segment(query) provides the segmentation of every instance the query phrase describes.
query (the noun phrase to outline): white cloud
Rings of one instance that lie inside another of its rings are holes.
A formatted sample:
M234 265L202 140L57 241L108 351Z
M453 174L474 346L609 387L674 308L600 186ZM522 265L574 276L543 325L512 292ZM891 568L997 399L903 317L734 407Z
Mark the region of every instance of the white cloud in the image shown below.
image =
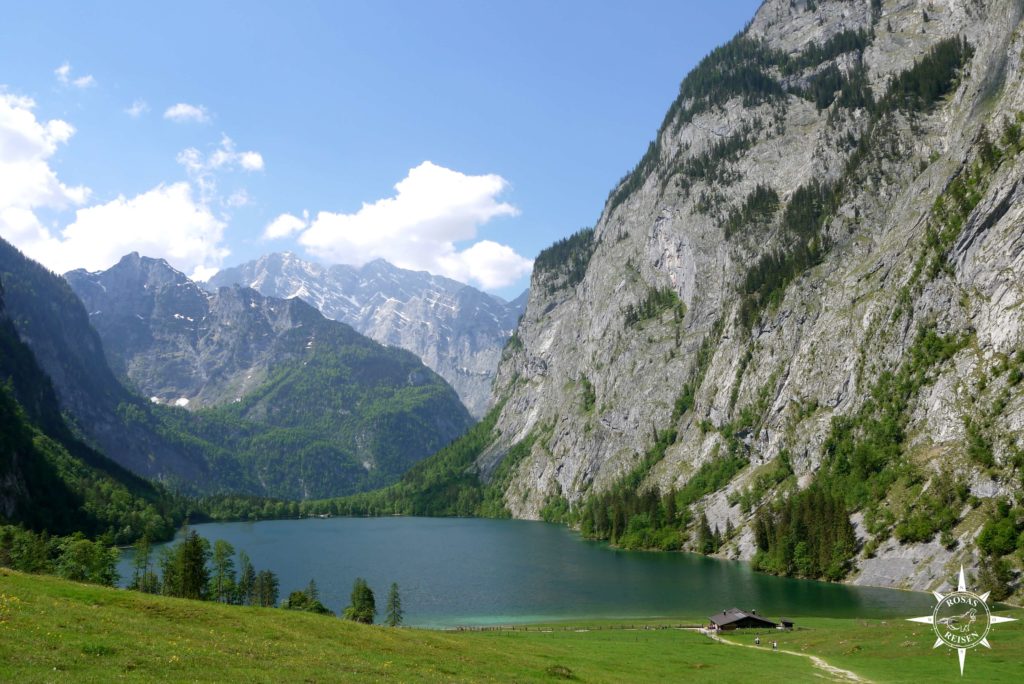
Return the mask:
M192 147L186 149L179 153L176 159L185 169L190 178L194 180L199 188L204 202L210 201L216 193L216 173L229 171L239 168L246 171L256 171L264 169L264 162L261 154L254 151L236 152L234 140L223 134L219 146L212 152L205 155L199 149ZM241 189L223 202L229 206L240 206L239 204L232 205L232 202L242 200L242 204L248 203L248 195Z
M299 243L316 256L333 262L360 265L377 258L384 258L400 267L428 271L492 289L511 284L529 272L533 262L515 253L512 248L486 239L460 251L455 243L474 240L480 227L497 217L518 215L516 207L497 199L508 183L498 175L469 176L426 161L409 171L407 177L395 185L396 195L363 206L357 213L343 214L321 211L299 237ZM292 222L277 229L295 228ZM269 236L273 222L263 234Z
M49 164L49 159L57 150L59 145L66 143L75 132L74 127L62 120L56 119L42 122L37 119L33 111L35 103L29 98L4 93L0 93L0 210L15 209L31 211L38 208L62 209L84 203L90 194L85 186L68 186L61 182Z
M485 289L493 289L512 284L521 277L530 273L533 262L518 254L509 246L500 244L490 240L482 240L463 250L440 258L440 262L444 267L443 274L463 282L475 281Z
M307 227L308 223L308 210L302 218L286 213L280 215L267 225L262 236L264 240L284 238L301 231Z
M71 78L72 66L67 61L53 71L60 83L66 86L70 85L80 89L92 87L96 85L96 79L91 75L86 75L75 78Z
M178 103L165 110L163 118L181 123L186 122L207 123L210 119L205 107L198 105L198 106L185 103Z
M16 242L27 254L58 273L78 268L97 270L108 268L129 252L136 251L148 256L165 258L176 267L195 276L207 276L219 267L229 252L223 245L223 235L226 224L214 215L208 207L193 198L191 186L184 181L168 185L162 185L130 199L121 196L107 203L77 210L75 220L56 236L36 222L21 229L21 239Z
M239 165L246 170L253 171L262 170L264 167L264 161L262 155L256 152L250 151L239 153L238 158Z
M254 151L236 152L234 140L223 134L219 145L213 152L204 156L202 152L193 146L184 150L177 156L178 163L185 167L190 174L200 174L220 170L230 170L237 167L249 171L264 170L264 161L262 155Z
M143 99L136 99L129 107L124 110L130 117L137 118L149 111L149 106Z
M31 99L0 92L0 235L57 273L81 267L93 270L107 268L128 252L138 251L149 256L166 258L180 270L207 277L220 266L229 251L223 246L224 221L216 216L204 202L194 198L192 184L185 182L160 186L130 199L122 196L103 204L82 208L91 193L85 186L69 186L61 182L48 163L59 147L71 138L75 129L63 120L39 121L33 111L35 104ZM78 207L74 220L62 230L45 226L36 213L40 210L59 211Z

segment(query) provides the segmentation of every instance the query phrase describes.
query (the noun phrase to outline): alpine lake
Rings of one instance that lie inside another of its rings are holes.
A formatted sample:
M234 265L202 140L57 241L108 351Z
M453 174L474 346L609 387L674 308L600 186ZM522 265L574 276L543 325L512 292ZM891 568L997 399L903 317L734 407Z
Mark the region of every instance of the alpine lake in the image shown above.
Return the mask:
M257 570L272 569L279 577L281 599L315 579L323 603L339 614L347 603L354 578L364 577L376 595L380 619L391 582L398 583L407 626L431 628L476 627L571 620L677 618L693 621L734 606L776 619L780 617L901 618L929 614L935 601L930 594L777 577L754 572L747 563L708 558L690 553L621 551L602 543L585 541L564 526L530 521L453 518L386 517L382 518L336 518L200 524L192 528L211 542L221 538L249 555ZM119 566L122 584L127 584L132 572L132 552L123 553Z

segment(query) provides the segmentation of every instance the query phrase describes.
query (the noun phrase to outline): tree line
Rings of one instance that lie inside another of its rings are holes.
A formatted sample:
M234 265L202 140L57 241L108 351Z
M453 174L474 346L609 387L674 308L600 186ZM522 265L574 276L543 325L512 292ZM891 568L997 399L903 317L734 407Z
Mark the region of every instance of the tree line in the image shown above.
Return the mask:
M176 545L162 547L155 559L149 539L143 538L135 545L129 589L155 594L235 605L282 608L326 615L335 614L320 601L319 587L312 578L304 588L290 592L287 598L279 602L279 578L272 570L257 570L244 550L237 553L229 541L217 540L212 544L193 530L187 530L182 540ZM341 615L346 619L371 625L377 612L373 592L363 578L356 578L348 605ZM387 605L387 624L394 626L401 624L403 617L398 585L392 583Z
M845 501L820 485L813 485L807 489L795 493L773 505L762 506L755 517L754 530L757 549L753 562L754 569L775 574L839 581L848 573L852 559L857 549L857 541Z
M155 553L147 536L135 543L128 589L145 593L243 606L276 607L328 615L335 614L322 603L315 579L302 589L291 592L285 600L279 602L279 578L272 570L256 570L245 551L237 552L229 542L217 540L212 544L193 530L187 530L183 539L173 546L165 546ZM18 526L0 525L0 566L27 573L54 575L65 579L114 587L120 579L117 568L120 552L109 539L89 540L81 532L62 537L30 531ZM378 613L372 589L362 577L354 581L349 604L342 613L342 618L371 625ZM398 585L392 582L387 598L385 624L398 627L405 617Z
M76 581L88 582L112 586L118 581L117 565L118 554L109 537L94 541L87 538L80 532L67 536L52 536L47 532L36 532L12 525L0 526L0 566L28 573L50 574Z

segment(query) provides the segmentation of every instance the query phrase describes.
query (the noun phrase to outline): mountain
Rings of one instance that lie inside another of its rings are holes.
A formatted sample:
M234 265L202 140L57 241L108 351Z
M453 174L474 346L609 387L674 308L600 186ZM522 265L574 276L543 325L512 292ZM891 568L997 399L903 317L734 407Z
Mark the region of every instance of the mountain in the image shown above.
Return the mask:
M3 286L0 282L0 521L20 523L32 529L58 534L81 532L91 535L108 534L114 543L128 543L145 534L154 539L169 538L181 520L182 511L166 492L114 463L79 440L64 422L56 394L49 379L37 364L33 353L21 340L5 309Z
M148 402L124 388L107 364L100 338L90 324L88 314L66 281L23 255L9 243L0 238L0 274L4 287L7 313L20 339L32 352L40 368L52 381L62 412L72 423L71 428L97 450L133 472L144 476L190 482L202 482L208 475L208 465L202 454L171 442L162 434Z
M766 0L746 30L705 58L685 79L647 153L610 193L598 224L544 250L535 261L527 309L496 374L494 428L436 458L427 461L372 503L402 510L434 491L452 491L478 514L495 486L508 515L568 521L589 536L629 547L681 548L750 560L760 571L922 590L943 587L961 562L997 597L1012 593L1018 557L1012 553L1024 528L1020 473L1024 463L1024 154L1024 37L1021 2L924 3L889 0Z
M106 271L91 273L80 270L67 273L66 280L86 305L91 323L100 335L111 367L154 404L166 404L198 410L157 410L162 431L178 443L204 442L195 449L213 470L208 479L221 490L295 498L335 495L385 484L462 433L473 422L452 389L410 352L381 346L344 324L327 319L302 300L268 298L249 288L225 287L210 295L164 261L131 254Z
M218 273L208 282L211 289L232 285L248 286L268 296L283 298L299 298L314 306L327 317L345 323L382 344L400 347L416 354L432 369L448 381L474 417L481 417L489 406L492 381L501 353L525 306L525 294L511 303L444 277L398 268L383 260L376 260L359 268L343 265L326 267L303 260L290 253L275 253Z

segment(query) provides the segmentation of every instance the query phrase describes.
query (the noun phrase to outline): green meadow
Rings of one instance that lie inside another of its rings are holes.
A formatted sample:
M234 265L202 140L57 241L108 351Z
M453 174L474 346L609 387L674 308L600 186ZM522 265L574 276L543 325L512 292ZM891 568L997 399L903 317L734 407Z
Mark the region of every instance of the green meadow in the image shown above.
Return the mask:
M622 629L623 622L560 623L505 630L450 632L360 625L335 618L271 608L238 607L141 594L0 569L0 682L108 682L112 681L277 682L391 681L398 682L659 682L663 681L770 682L820 681L837 678L803 656L771 652L767 639L778 638L780 649L814 655L867 681L960 681L955 651L931 648L934 638L927 626L902 621L797 619L802 629L787 634L763 633L761 649L751 648L756 633L736 633L726 638L745 647L714 642L703 634L669 627L698 617L635 622L635 629ZM989 638L993 648L970 651L964 681L1019 682L1024 678L1024 624L997 624Z

